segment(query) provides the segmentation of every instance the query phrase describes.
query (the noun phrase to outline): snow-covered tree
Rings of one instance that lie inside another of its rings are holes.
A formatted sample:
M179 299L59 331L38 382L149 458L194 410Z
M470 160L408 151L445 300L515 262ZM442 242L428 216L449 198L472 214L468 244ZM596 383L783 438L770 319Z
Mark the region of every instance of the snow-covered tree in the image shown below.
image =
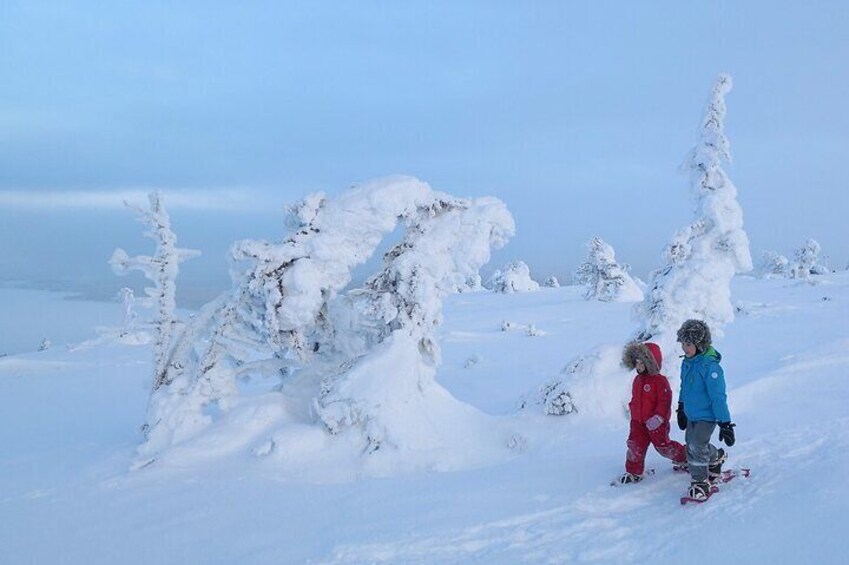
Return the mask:
M38 351L45 351L49 349L52 345L49 339L45 337L42 341L38 349Z
M540 287L538 283L532 280L529 267L524 261L515 261L508 264L501 269L494 272L487 281L486 288L501 293L531 292L539 290Z
M157 191L149 194L149 209L126 204L137 213L139 221L147 225L149 229L144 235L156 241L156 248L153 256L142 255L131 257L122 249L116 249L109 262L116 274L124 276L133 270L141 271L146 278L154 283L154 287L149 287L144 290L155 303L156 312L154 322L156 333L154 352L153 390L167 384L167 365L173 329L176 320L176 280L181 262L200 255L200 251L176 247L177 238L171 227L170 218L165 208L161 194Z
M544 283L544 286L548 288L558 288L561 286L559 281L557 277L553 275L547 278Z
M489 198L465 200L432 191L428 185L410 177L392 177L356 186L332 199L320 194L309 196L292 209L287 224L291 234L280 243L249 240L238 242L232 247L234 289L203 308L176 341L168 366L168 386L154 393L147 414L147 441L139 451L145 458L197 435L212 422L209 405L224 413L231 409L239 394L234 377L253 373L290 379L293 373L315 386L318 393L301 411L317 415L321 423L335 435L353 427L363 433L370 451L382 445L403 443L404 418L428 418L425 394L444 396L433 378L440 356L434 330L441 320L441 299L448 293L464 290L489 258L491 248L502 246L514 230L512 218L500 200ZM365 287L339 295L350 281L352 268L368 260L385 235L392 232L400 220L406 229L403 241L387 252L383 270L368 280ZM415 415L385 408L397 402L406 402Z
M121 299L123 311L123 318L121 332L125 334L130 332L132 329L138 316L135 310L135 304L136 302L135 295L132 289L125 287L119 291L118 296Z
M828 267L822 263L820 258L821 248L820 244L814 239L808 239L805 245L795 251L795 261L790 270L790 276L793 278L800 278L807 279L813 274L827 274L829 271Z
M467 279L465 286L460 292L476 292L483 291L484 289L480 273L475 274Z
M332 434L354 426L364 431L369 453L387 444L408 447L413 440L408 431L410 422L421 422L415 425L420 431L430 410L424 397L445 392L435 383L436 368L442 360L435 331L442 321L442 299L449 294L459 291L489 258L491 248L501 246L512 231L512 220L501 202L494 199L460 200L441 196L428 206L421 206L409 217L405 239L386 253L384 269L367 281L358 298L366 305L362 310L371 321L371 352L343 373L330 375L323 380L322 391L315 404L316 412ZM381 366L394 367L391 371L374 370ZM404 399L405 409L398 406L399 399Z
M555 379L545 384L540 388L538 403L542 405L543 411L546 415L551 415L560 416L570 414L577 411L571 395L563 379Z
M643 293L628 273L629 265L621 265L616 262L614 249L600 237L593 237L586 245L587 252L585 259L577 269L573 277L576 283L584 285L585 289L584 298L590 300L626 302L643 300Z
M635 307L635 316L641 327L631 339L655 341L665 353L676 350L676 332L685 319L696 318L706 321L715 335L721 335L723 325L733 320L734 310L731 300L730 283L735 274L752 270L748 238L743 228L743 214L737 199L736 189L722 168L722 163L731 159L728 141L724 135L725 95L731 90L731 77L722 74L715 83L702 120L697 144L689 154L683 168L688 172L695 211L693 221L675 234L664 253L665 266L653 272L643 301ZM571 412L584 406L595 406L596 411L618 411L621 405L604 397L603 390L617 390L624 396L628 392L619 385L628 379L619 365L620 346L596 348L593 352L577 356L569 365L563 378L544 388L540 400L547 413L560 413L567 393Z
M690 224L675 234L665 251L665 265L652 273L646 298L636 311L643 327L637 332L636 339L661 341L663 350L671 350L675 345L675 332L683 321L690 318L703 319L716 335L721 335L723 326L734 319L734 310L731 302L730 284L734 274L750 271L752 266L748 237L743 229L743 212L737 200L737 190L723 169L722 164L731 160L730 147L724 132L724 121L726 113L725 97L732 87L731 77L723 74L719 76L713 88L701 123L698 142L689 154L683 167L689 173L691 190L695 206L695 217Z
M774 251L768 250L762 253L760 268L761 274L765 277L785 277L790 275L790 269L789 260L784 256Z

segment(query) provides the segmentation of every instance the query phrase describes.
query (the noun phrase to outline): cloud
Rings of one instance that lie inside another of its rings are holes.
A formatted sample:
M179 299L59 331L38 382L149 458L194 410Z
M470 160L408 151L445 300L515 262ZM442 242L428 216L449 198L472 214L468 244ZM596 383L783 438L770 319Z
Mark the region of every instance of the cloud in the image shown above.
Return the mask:
M177 189L132 188L108 191L42 190L0 190L0 208L25 210L31 212L63 209L90 210L103 210L125 208L125 202L137 205L145 205L150 193L158 189L163 195L166 206L171 209L242 212L259 211L268 208L269 198L256 189L236 188L206 189Z

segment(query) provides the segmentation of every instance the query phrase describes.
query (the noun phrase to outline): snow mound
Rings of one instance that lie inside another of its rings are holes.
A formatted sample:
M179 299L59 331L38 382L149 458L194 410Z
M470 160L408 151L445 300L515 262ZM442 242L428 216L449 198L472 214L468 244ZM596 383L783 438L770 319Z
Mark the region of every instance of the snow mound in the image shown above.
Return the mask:
M547 415L561 415L573 412L596 417L618 417L627 416L627 406L629 398L632 375L621 366L621 346L601 345L573 359L562 371L562 377L543 387L541 391L541 402Z

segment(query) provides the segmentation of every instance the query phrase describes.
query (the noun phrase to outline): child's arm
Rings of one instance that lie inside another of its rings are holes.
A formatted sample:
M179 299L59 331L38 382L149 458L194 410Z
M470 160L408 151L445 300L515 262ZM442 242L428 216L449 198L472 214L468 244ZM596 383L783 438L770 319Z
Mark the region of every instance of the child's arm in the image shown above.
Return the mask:
M653 414L646 422L646 427L651 431L656 429L669 420L671 413L671 407L672 393L667 379L661 375L657 383L657 393L655 405L652 410Z
M726 384L723 370L719 364L714 362L709 365L705 380L707 392L710 399L715 419L718 422L730 422L731 418L727 403Z
M656 414L660 415L665 421L669 420L671 415L672 395L671 387L670 387L668 379L664 376L662 376L662 382L660 387L655 410Z

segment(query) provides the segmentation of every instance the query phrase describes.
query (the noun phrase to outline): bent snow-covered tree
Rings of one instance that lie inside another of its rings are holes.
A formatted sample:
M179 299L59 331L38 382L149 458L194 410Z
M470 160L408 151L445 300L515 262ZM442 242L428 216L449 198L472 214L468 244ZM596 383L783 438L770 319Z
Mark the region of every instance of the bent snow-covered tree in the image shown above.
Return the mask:
M489 259L490 248L502 246L513 231L512 220L501 202L491 197L472 201L440 197L427 206L420 206L407 219L406 238L386 253L384 269L368 280L358 298L372 329L371 341L376 344L370 353L344 373L326 376L314 408L331 433L338 433L346 428L357 427L365 433L368 451L373 452L385 445L412 447L420 447L421 434L432 415L426 405L433 396L442 396L441 403L450 402L450 395L435 383L436 368L440 362L440 351L435 333L441 321L442 299L449 294L462 291L469 277L473 277Z
M490 198L466 200L435 192L428 185L410 177L392 177L357 186L332 199L320 194L309 196L292 209L289 220L290 235L281 243L247 240L232 246L234 290L204 307L173 347L167 385L153 394L147 415L147 441L140 451L146 457L195 436L212 422L209 406L226 413L239 393L235 377L252 371L283 376L297 371L314 379L319 394L312 400L312 409L330 432L338 433L352 426L363 431L371 448L394 440L386 434L394 426L377 412L398 399L382 398L390 389L415 395L436 384L431 377L440 356L433 331L440 320L441 297L468 287L467 283L489 259L490 249L503 245L514 230L512 218L500 201ZM351 281L351 269L369 259L385 235L392 232L400 220L406 229L405 239L386 254L384 270L368 280L365 288L337 296ZM401 365L390 361L384 375L373 368L394 353L411 362Z
M155 284L144 289L148 296L153 301L156 313L153 322L155 330L153 382L154 391L166 382L168 356L174 325L176 321L176 280L179 270L179 264L189 259L200 255L200 251L176 247L177 237L171 227L170 218L165 207L161 193L157 191L149 194L149 209L125 203L137 213L137 219L150 228L144 235L156 241L156 248L153 256L142 255L131 257L122 249L116 249L109 262L116 274L124 276L133 270L141 271L146 278ZM124 294L125 313L129 317L128 304L128 295ZM125 325L129 322L125 317Z
M734 319L730 283L735 274L750 271L752 266L748 237L743 229L743 211L737 200L737 190L723 169L722 164L731 160L730 147L724 132L724 121L726 113L725 97L732 87L731 77L723 74L719 76L712 90L701 124L698 142L689 154L683 167L690 177L691 192L695 205L695 218L690 224L675 234L665 251L665 265L652 273L646 298L638 307L638 316L643 324L635 336L639 340L653 339L660 342L665 351L675 347L675 331L688 317L704 320L716 335L721 335L723 326Z
M587 253L585 259L575 272L573 277L576 283L583 285L585 289L584 298L590 300L627 302L632 301L642 301L643 293L628 273L629 266L616 263L614 248L599 237L593 237L586 245Z

